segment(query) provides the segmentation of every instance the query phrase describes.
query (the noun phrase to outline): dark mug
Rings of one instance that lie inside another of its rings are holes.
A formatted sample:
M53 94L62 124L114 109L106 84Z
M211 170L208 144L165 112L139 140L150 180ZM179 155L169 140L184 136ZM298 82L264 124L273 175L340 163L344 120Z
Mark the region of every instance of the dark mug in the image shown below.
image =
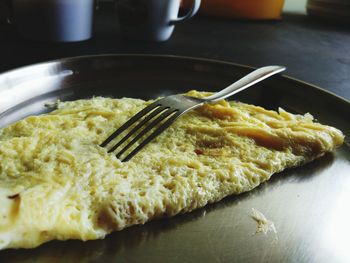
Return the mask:
M9 23L14 25L19 33L26 38L37 40L67 42L72 42L86 40L92 37L93 21L93 17L95 2L94 0L6 0L9 11L6 19Z
M177 23L187 20L196 14L200 6L200 0L193 0L193 5L186 15L178 17L180 6L180 0L115 0L115 4L121 32L124 37L134 39L156 41L165 41L169 39Z

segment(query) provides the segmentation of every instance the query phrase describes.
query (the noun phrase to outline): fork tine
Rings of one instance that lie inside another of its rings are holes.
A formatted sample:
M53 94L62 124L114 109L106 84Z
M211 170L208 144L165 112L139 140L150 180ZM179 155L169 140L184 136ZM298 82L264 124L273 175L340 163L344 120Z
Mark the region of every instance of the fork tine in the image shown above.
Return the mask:
M181 112L179 111L174 114L160 126L150 135L143 141L130 153L121 161L124 162L128 161L135 155L146 145L154 139L159 135L176 120L181 114Z
M102 147L104 147L110 142L117 136L120 134L130 126L143 116L152 110L160 105L159 101L156 101L154 102L143 109L136 114L120 127L113 133L102 143L99 145Z
M149 131L163 120L176 111L178 110L176 109L169 108L168 110L164 112L147 126L133 138L133 140L128 143L123 149L116 154L117 159L118 158L126 151L138 140Z
M140 128L146 123L150 120L152 119L161 112L167 109L167 107L165 106L161 106L157 108L148 115L141 121L130 131L120 140L109 150L108 149L108 153L112 152L122 144Z

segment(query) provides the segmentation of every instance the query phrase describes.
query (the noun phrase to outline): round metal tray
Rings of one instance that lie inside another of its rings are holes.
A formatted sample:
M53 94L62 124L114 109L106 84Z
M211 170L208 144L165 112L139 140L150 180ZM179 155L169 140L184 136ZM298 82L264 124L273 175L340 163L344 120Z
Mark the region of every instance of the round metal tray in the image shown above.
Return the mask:
M113 233L102 240L84 242L78 241L53 241L31 250L10 250L0 251L0 262L51 262L52 260L66 262L107 262L111 261L130 262L265 262L278 261L309 262L349 262L348 244L350 215L349 203L350 197L350 149L348 139L346 143L333 154L329 154L305 166L276 174L268 181L249 193L227 197L222 201L187 214L179 215L173 218L159 220ZM64 59L30 66L10 71L0 75L0 128L29 115L47 112L43 104L61 100L71 100L96 96L151 98L182 92L192 89L216 91L251 71L250 67L219 61L170 56L134 55L99 55ZM282 75L274 77L244 91L233 98L239 100L272 109L280 107L295 113L311 113L322 123L332 125L342 130L348 138L350 134L350 102L312 85ZM277 234L255 234L256 224L250 217L251 208L256 208L265 214L276 226Z

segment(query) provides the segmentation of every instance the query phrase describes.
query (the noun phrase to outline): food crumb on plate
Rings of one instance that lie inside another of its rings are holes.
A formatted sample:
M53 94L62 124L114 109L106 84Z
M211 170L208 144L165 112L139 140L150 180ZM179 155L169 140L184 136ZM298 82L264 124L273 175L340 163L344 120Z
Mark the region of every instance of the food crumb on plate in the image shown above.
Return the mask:
M257 224L255 234L262 233L266 235L267 233L271 231L275 233L276 236L277 232L277 231L275 226L273 222L267 219L263 213L254 208L252 208L251 217Z

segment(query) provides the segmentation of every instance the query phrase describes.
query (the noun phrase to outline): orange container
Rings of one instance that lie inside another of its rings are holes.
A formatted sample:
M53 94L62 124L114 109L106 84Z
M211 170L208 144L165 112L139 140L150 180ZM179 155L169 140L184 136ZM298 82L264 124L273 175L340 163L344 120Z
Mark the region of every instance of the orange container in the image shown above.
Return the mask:
M201 6L199 12L203 14L220 17L227 18L233 18L261 20L270 19L281 19L281 14L284 3L284 0L202 0ZM192 5L192 0L182 0L182 8L188 8Z

